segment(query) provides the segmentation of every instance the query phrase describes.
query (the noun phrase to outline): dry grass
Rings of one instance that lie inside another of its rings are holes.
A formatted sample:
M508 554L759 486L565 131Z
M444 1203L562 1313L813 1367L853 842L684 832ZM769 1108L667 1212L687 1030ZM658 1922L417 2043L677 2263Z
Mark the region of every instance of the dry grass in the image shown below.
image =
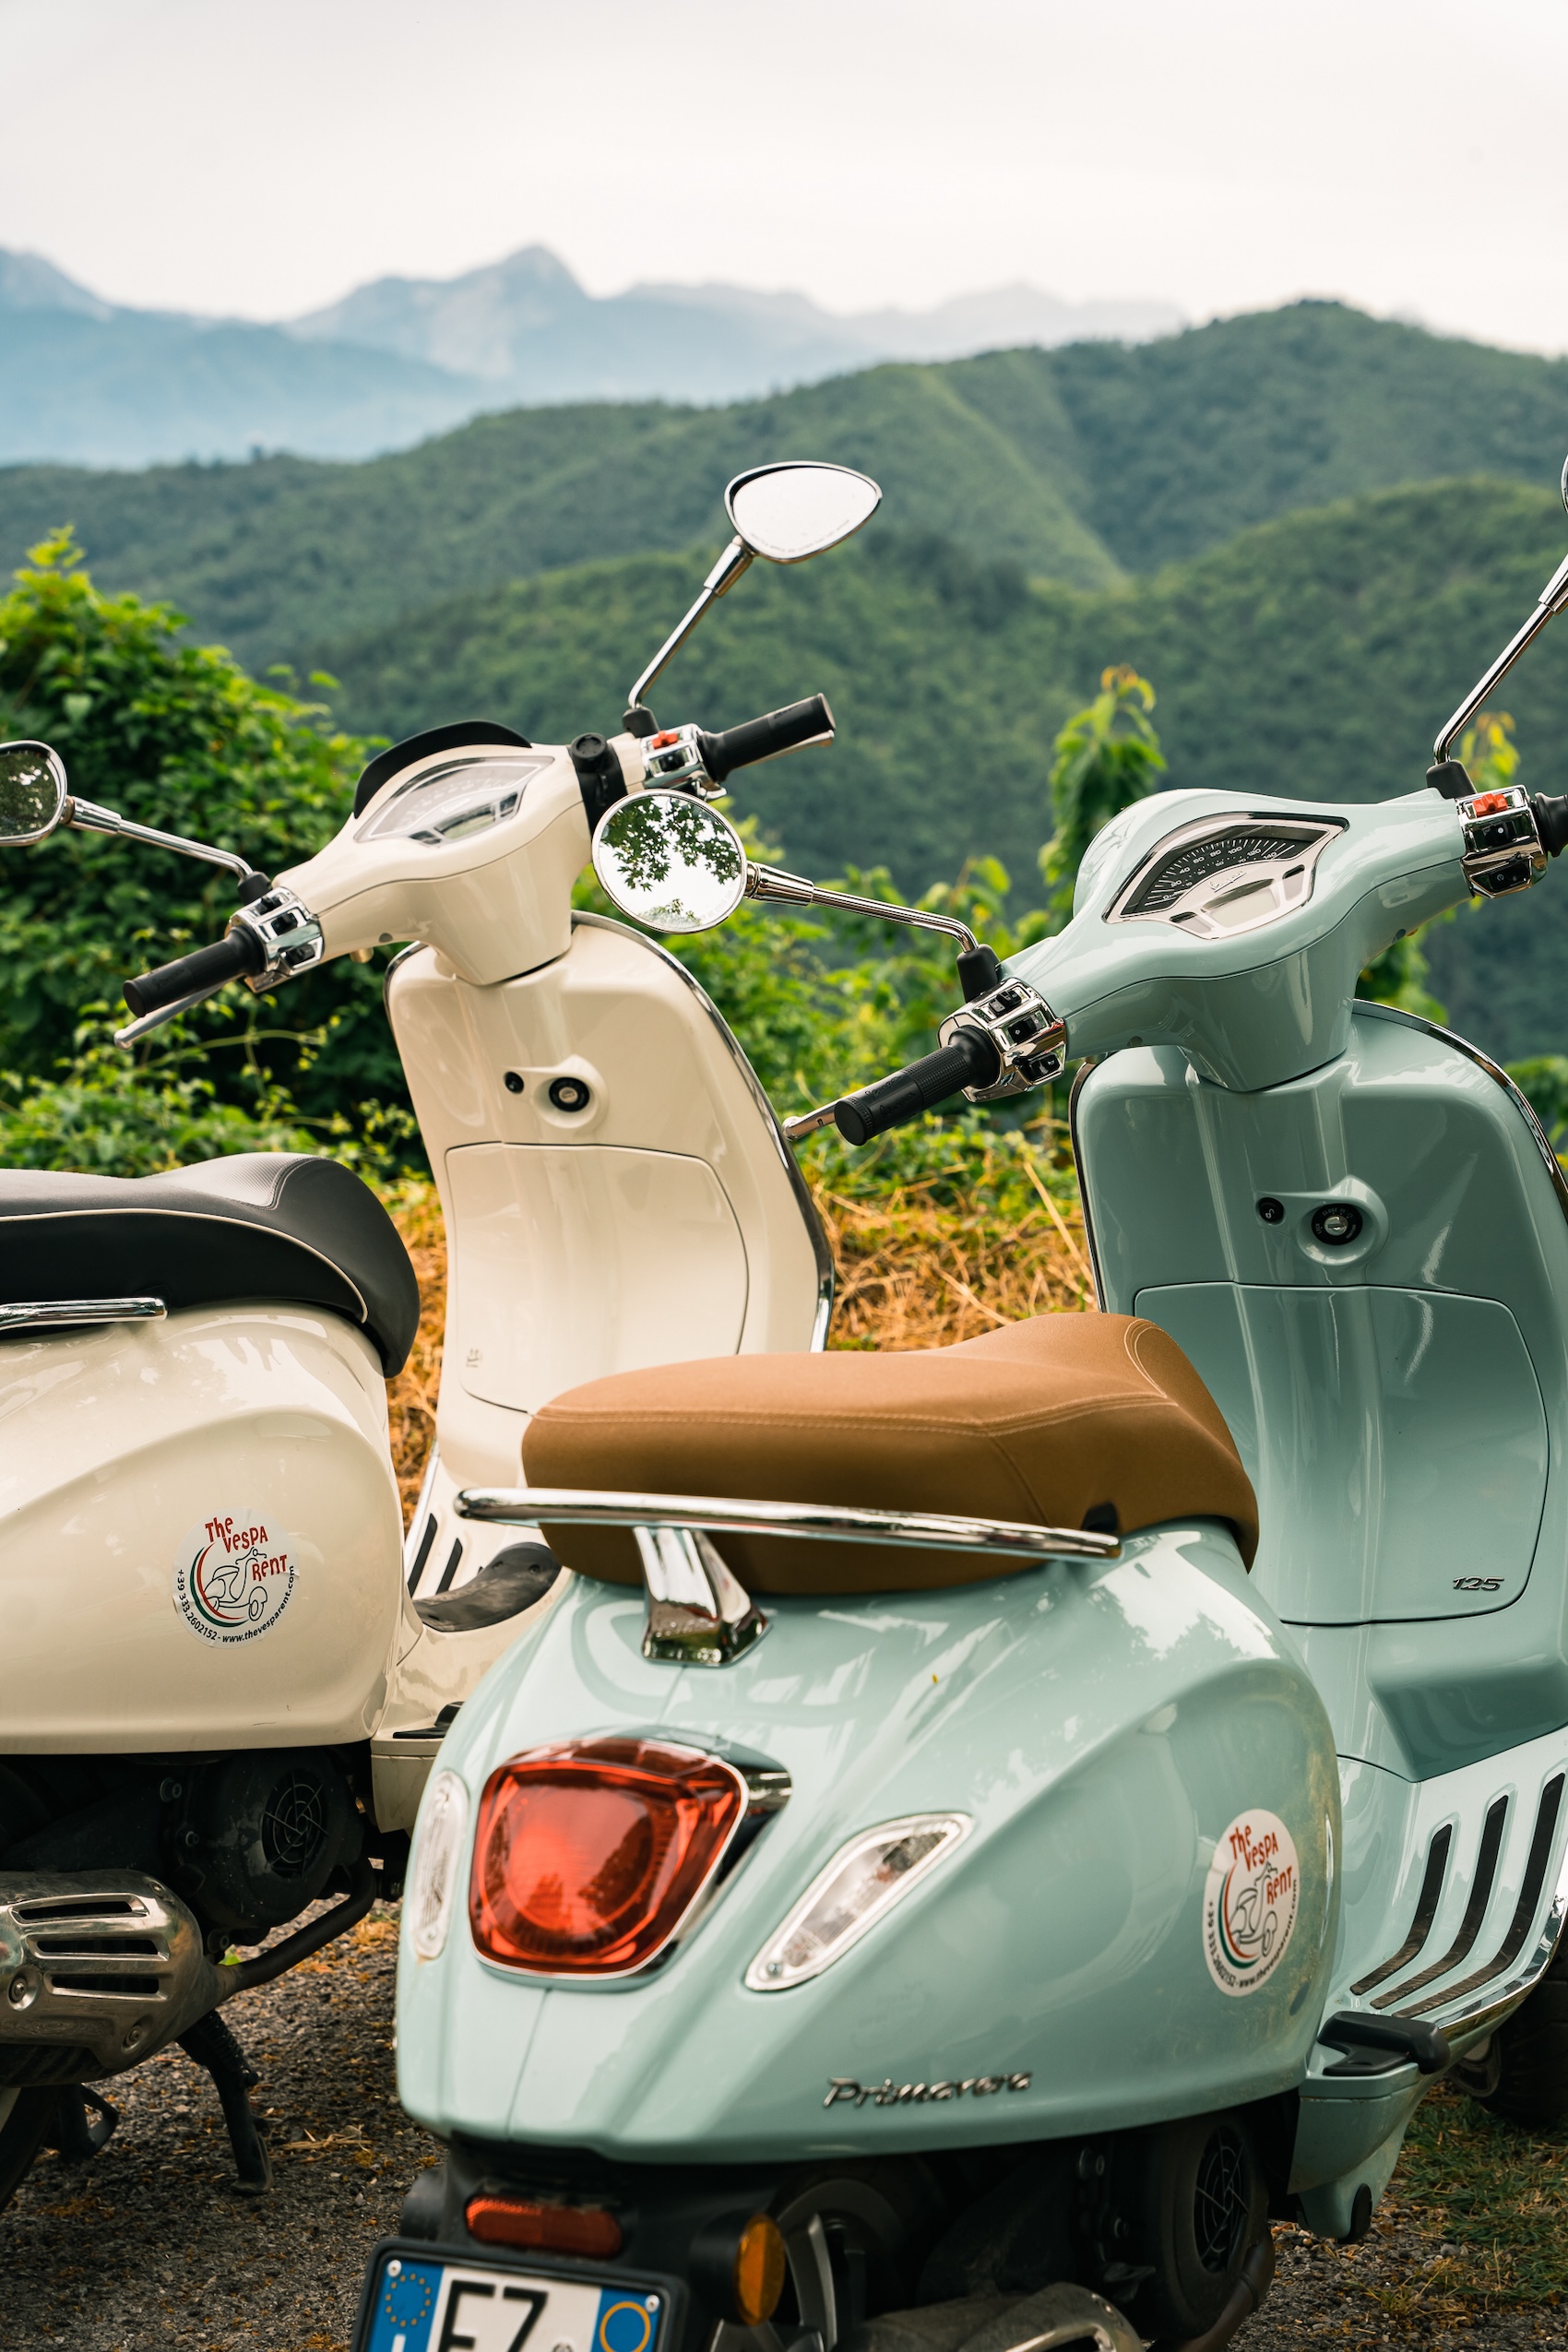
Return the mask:
M1038 1184L1039 1201L1021 1218L984 1209L966 1213L932 1205L919 1186L898 1189L873 1200L847 1199L819 1186L813 1192L833 1250L838 1278L830 1347L907 1349L947 1345L1022 1317L1045 1312L1092 1309L1093 1297L1081 1221ZM387 1202L415 1265L422 1294L421 1326L408 1364L389 1388L393 1451L407 1519L411 1517L434 1431L441 1363L446 1288L445 1232L434 1186L410 1183Z
M404 1369L389 1385L388 1396L392 1451L407 1524L411 1520L434 1431L441 1367L446 1294L446 1259L444 1220L434 1184L408 1182L386 1202L412 1260L420 1286L422 1313L415 1343Z

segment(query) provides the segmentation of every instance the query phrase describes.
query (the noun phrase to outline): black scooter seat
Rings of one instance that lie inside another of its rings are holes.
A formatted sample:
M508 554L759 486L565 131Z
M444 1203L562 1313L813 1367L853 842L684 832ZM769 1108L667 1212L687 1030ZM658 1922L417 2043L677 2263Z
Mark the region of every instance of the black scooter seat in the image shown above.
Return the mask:
M252 1153L133 1179L23 1170L0 1170L0 1304L155 1296L171 1310L260 1301L325 1308L365 1331L390 1378L405 1361L419 1323L419 1293L412 1267L394 1224L365 1183L338 1162L303 1155Z

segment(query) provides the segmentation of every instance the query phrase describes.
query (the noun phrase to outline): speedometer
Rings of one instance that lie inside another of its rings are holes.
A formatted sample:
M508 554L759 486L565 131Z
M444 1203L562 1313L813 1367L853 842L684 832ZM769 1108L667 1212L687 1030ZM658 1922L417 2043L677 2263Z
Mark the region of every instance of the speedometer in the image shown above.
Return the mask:
M549 756L489 755L462 756L422 770L395 790L358 833L360 841L400 836L431 846L445 846L487 830L518 812L530 779L552 764Z
M1259 928L1305 902L1312 893L1313 865L1324 849L1344 828L1344 820L1311 816L1298 820L1230 815L1203 820L1167 836L1123 884L1106 914L1108 921L1159 921L1209 940Z

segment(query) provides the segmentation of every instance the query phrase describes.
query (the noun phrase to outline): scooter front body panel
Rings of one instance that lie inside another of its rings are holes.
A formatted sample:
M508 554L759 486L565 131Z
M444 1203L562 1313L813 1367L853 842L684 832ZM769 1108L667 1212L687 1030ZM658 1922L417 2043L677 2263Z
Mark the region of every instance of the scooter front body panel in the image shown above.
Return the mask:
M0 1751L95 1753L332 1744L365 1739L385 1702L396 1650L408 1643L398 1564L402 1526L387 1448L385 1380L371 1345L344 1321L302 1308L267 1307L184 1311L157 1322L113 1324L0 1343L0 1609L6 1627L6 1698Z
M442 2133L587 2147L627 2160L789 2160L1053 2137L1198 2112L1290 2088L1302 2078L1335 1943L1338 1797L1328 1724L1291 1643L1252 1591L1227 1531L1189 1525L1134 1536L1117 1563L1063 1563L948 1593L767 1602L768 1633L735 1665L715 1671L644 1660L642 1598L577 1580L547 1623L494 1669L449 1736L441 1761L477 1796L506 1756L556 1738L629 1728L743 1746L788 1770L794 1789L700 1921L663 1965L620 1983L544 1982L480 1958L459 1897L441 1956L421 1962L405 1934L399 1982L399 2090L410 2110ZM822 1974L784 1992L748 1990L744 1972L829 1857L861 1829L932 1810L966 1812L972 1831L919 1887ZM1205 1954L1206 1899L1218 1841L1252 1810L1278 1818L1295 1847L1300 1902L1276 1966L1246 1995L1223 1990Z
M1075 1108L1075 1127L1104 1305L1159 1322L1183 1348L1224 1413L1260 1497L1259 1589L1301 1633L1335 1716L1339 1751L1414 1780L1451 1772L1568 1725L1568 1466L1548 1434L1568 1425L1568 1189L1529 1111L1485 1060L1420 1023L1358 1006L1344 1055L1294 1083L1243 1096L1203 1082L1170 1050L1119 1052L1087 1077ZM1325 1202L1353 1206L1361 1228L1348 1246L1324 1245L1311 1222ZM1158 1187L1140 1173L1152 1155L1162 1169Z

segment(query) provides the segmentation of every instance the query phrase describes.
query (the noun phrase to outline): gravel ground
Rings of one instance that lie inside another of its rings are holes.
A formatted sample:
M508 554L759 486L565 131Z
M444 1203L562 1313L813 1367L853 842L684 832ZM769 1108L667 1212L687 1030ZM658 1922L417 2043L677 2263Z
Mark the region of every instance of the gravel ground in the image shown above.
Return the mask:
M377 1913L326 1954L225 2012L262 2079L254 2096L274 2156L276 2187L262 2200L234 2194L227 2139L208 2079L176 2049L107 2087L123 2118L105 2152L82 2168L44 2156L0 2221L0 2349L11 2352L53 2344L72 2352L147 2352L175 2344L211 2352L342 2352L352 2323L363 2259L375 2238L393 2231L406 2185L437 2148L397 2107L391 2046L396 1918ZM1320 2342L1356 2347L1392 2344L1490 2352L1568 2345L1568 2311L1460 2308L1448 2291L1448 2260L1400 2204L1398 2175L1364 2247L1327 2247L1293 2229L1278 2228L1279 2276L1263 2310L1236 2340L1241 2352L1288 2352Z

